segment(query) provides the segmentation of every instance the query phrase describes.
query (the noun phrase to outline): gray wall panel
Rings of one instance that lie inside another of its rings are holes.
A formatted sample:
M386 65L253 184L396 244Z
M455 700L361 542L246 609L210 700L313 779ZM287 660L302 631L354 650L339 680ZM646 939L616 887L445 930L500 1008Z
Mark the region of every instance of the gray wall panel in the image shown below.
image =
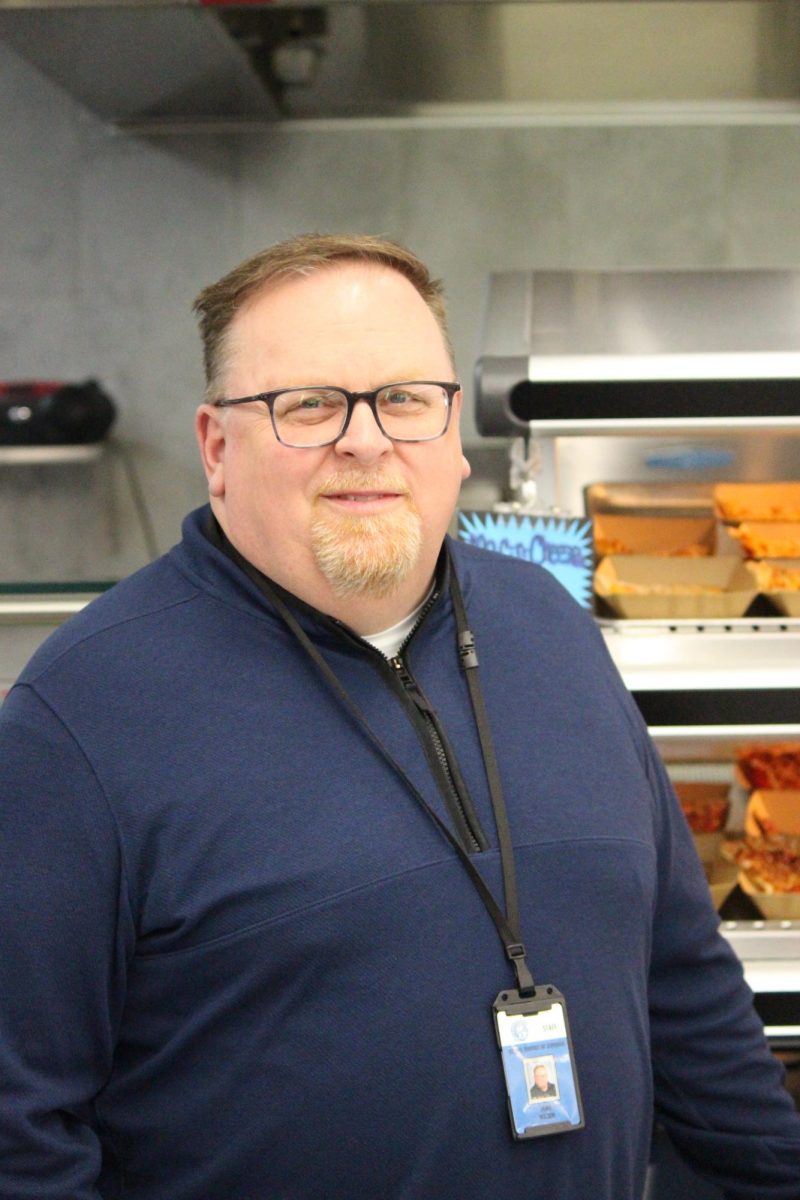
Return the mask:
M447 282L455 345L470 400L486 273L504 268L800 266L800 227L795 214L800 185L800 129L791 125L728 127L723 125L463 128L309 128L248 134L149 139L112 133L10 50L0 44L0 219L4 233L0 247L0 375L9 378L97 376L121 407L117 435L133 447L161 545L175 540L183 512L205 496L190 423L202 386L199 346L188 306L196 292L246 254L294 231L318 228L380 231L409 242ZM140 530L123 525L111 544L94 546L96 575L143 560ZM74 553L62 543L63 570L47 553L47 573L85 571L85 552ZM478 441L470 411L464 429L480 472L492 461L491 448ZM11 523L24 500L7 477L1 495L3 520ZM13 579L21 570L6 542L0 577ZM42 486L54 506L63 503L56 474ZM85 505L96 504L96 491L86 486ZM103 528L87 511L86 528Z

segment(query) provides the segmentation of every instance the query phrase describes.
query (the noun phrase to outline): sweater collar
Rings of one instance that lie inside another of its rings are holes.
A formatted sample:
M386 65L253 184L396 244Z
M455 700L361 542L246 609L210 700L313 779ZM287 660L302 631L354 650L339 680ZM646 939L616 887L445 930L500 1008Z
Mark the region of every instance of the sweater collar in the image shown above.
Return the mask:
M343 637L365 642L360 636L343 622L317 609L276 583L245 558L229 540L216 519L208 504L189 514L184 523L184 544L194 555L209 559L202 549L211 547L215 565L222 568L225 576L235 583L240 594L244 588L253 597L255 593L263 606L272 615L276 615L269 596L269 589L273 590L294 612L310 636L323 641L333 639L340 643ZM445 543L437 561L433 589L437 597L437 602L428 606L423 623L427 623L434 611L443 612L441 598L447 595L450 568L448 551Z

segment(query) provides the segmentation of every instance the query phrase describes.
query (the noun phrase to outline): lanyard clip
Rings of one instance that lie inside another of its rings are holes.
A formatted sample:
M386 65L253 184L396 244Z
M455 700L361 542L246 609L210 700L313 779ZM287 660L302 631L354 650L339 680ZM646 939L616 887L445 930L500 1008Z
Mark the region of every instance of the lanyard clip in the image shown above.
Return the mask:
M505 946L508 958L513 962L516 975L518 992L521 997L529 997L535 994L535 984L526 962L526 951L523 943L512 943Z
M476 668L478 665L478 659L476 651L474 638L470 630L466 629L458 634L458 652L461 660L461 664L464 669Z

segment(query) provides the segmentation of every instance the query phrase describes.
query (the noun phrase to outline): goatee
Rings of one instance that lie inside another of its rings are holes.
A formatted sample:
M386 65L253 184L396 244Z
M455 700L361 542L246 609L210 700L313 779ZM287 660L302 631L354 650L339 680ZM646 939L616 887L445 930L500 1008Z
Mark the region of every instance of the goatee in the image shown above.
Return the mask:
M361 594L382 597L388 595L403 581L418 562L422 541L420 516L403 482L382 476L373 478L360 474L334 476L319 488L318 495L364 490L400 494L403 498L402 503L383 513L362 515L338 512L323 504L317 507L311 525L311 546L317 563L338 598Z

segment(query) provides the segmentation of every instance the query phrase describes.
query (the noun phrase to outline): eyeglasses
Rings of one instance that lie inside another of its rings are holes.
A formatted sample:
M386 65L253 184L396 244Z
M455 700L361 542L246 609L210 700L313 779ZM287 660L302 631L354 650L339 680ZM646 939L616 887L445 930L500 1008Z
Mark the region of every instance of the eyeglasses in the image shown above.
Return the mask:
M386 385L373 391L351 392L342 388L327 386L299 387L270 391L236 399L223 399L212 402L217 407L228 407L251 402L264 402L268 407L276 437L286 447L309 448L333 445L347 432L356 402L364 401L368 404L382 433L393 442L423 442L442 438L449 425L453 398L460 389L458 382L406 381Z

